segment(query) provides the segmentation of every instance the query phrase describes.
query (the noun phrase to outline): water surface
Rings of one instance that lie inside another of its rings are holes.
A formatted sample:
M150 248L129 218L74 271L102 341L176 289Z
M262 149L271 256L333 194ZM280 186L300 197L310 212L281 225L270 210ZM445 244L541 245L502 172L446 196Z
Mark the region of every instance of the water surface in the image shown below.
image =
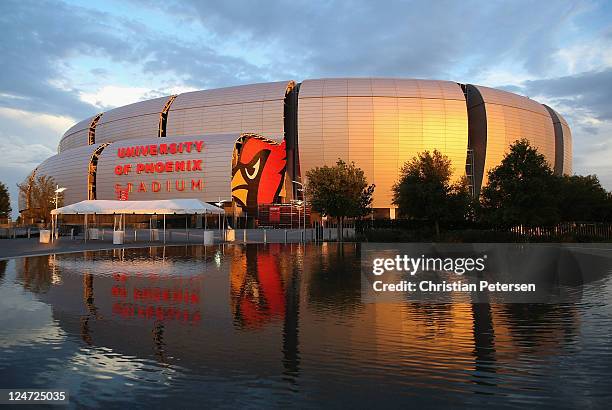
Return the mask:
M352 407L421 405L463 407L484 406L507 407L601 407L612 399L609 381L612 376L612 281L609 276L581 286L581 299L571 304L488 304L362 303L360 283L360 252L358 244L266 245L194 246L105 251L23 258L0 262L0 383L2 388L52 388L69 390L71 406L122 407L130 406L165 407L282 407Z

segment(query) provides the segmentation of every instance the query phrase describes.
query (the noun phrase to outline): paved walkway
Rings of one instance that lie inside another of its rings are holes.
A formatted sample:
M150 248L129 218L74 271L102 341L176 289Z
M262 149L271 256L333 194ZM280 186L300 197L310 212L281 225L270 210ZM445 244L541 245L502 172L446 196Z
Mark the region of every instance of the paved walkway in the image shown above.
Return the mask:
M127 243L123 245L113 245L111 241L107 240L103 241L89 241L85 243L82 238L73 240L66 238L61 238L54 243L44 244L38 242L38 237L29 239L25 238L9 239L4 239L0 240L0 259L7 259L15 257L41 255L57 253L66 253L118 248L130 248L156 246L160 246L160 242L149 242Z
M9 239L0 239L0 259L6 259L15 257L41 255L56 253L66 253L109 249L136 248L156 246L164 246L163 240L157 241L149 241L149 230L137 230L135 239L134 230L127 230L124 245L113 245L111 236L113 231L105 231L103 240L89 240L85 242L82 237L75 238L63 237L52 243L47 244L39 243L38 237ZM296 243L302 241L303 230L285 230L281 229L271 230L255 229L248 229L246 233L246 243ZM167 230L165 246L175 246L188 244L197 245L203 243L203 230ZM240 229L235 231L235 243L245 243L245 231ZM214 243L222 243L222 232L214 229ZM306 242L312 241L314 230L305 230ZM324 236L327 241L335 233L328 229Z

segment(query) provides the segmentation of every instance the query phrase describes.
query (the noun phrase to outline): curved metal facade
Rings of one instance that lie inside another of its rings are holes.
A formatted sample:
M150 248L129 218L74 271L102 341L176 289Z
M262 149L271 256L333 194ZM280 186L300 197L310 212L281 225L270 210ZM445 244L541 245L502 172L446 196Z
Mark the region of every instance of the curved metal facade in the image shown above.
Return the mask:
M551 168L555 168L556 146L555 133L552 118L545 106L531 99L508 92L470 84L466 86L470 125L470 145L474 150L475 162L474 173L477 190L487 183L487 175L490 170L499 164L513 142L525 138L544 155Z
M58 154L69 149L78 147L88 145L88 135L90 126L92 121L96 116L93 116L81 121L74 125L69 129L65 132L60 141L58 147Z
M563 162L562 173L564 174L571 175L573 171L573 141L570 127L564 118L560 114L555 111L559 120L561 125L563 145Z
M294 83L290 80L281 82L266 83L190 92L178 95L171 106L168 115L166 133L167 137L174 136L203 135L207 134L252 132L277 140L284 138L284 100L288 87L292 87Z
M68 189L64 192L64 203L69 204L88 199L88 173L91 157L94 152L101 144L83 146L66 151L49 158L39 165L36 171L36 176L46 175L54 178L55 182L59 185Z
M167 96L145 101L144 101L113 109L103 114L95 129L96 143L111 142L133 139L152 137L158 135L160 116L166 102L171 97Z
M390 208L392 199L391 187L397 180L401 166L421 151L438 149L451 159L454 170L454 178L464 176L468 141L467 112L464 96L461 87L456 83L445 81L385 79L322 79L303 81L298 96L298 135L300 168L303 175L308 170L318 166L333 165L340 158L346 161L353 161L364 171L369 182L376 185L373 206L377 208Z
M142 173L132 185L131 199L195 197L209 201L231 198L232 156L237 138L243 133L258 134L279 144L284 140L287 153L287 191L293 188L289 182L317 166L332 165L339 159L353 161L364 170L369 182L376 184L373 207L387 209L387 215L393 216L391 187L397 180L403 164L421 151L438 149L452 160L455 180L468 174L477 193L486 180L487 171L499 164L509 145L517 139L526 138L543 153L557 174L572 172L572 138L568 124L557 112L532 100L507 92L470 84L464 85L447 81L401 79L337 78L331 79L304 80L301 84L285 81L192 92L135 103L93 116L76 124L65 133L58 146L58 154L42 163L35 172L53 176L57 183L67 187L65 203L77 202L93 195L100 200L117 198L117 186L127 185L131 177L116 174L116 166L156 161L145 158L120 158L118 149L139 146L156 146L200 140L206 148L201 152L182 152L167 161L200 161L201 169L180 172L183 181L202 180L202 189L191 190L161 189L154 192L149 188L176 180L178 175ZM137 191L141 182L150 189ZM284 199L291 199L296 192L288 192Z
M572 170L572 138L569 126L563 117L553 109L545 105L544 106L549 112L553 122L555 137L555 148L556 152L555 161L555 173L559 174L571 174Z
M59 143L58 152L90 144L89 131L92 126L95 134L95 143L111 142L157 136L177 136L251 132L278 140L284 138L284 101L287 91L294 87L295 81L281 81L183 93L176 96L168 96L135 103L104 112L97 123L91 124L96 116L91 117L76 124L66 132ZM161 121L162 114L166 115L165 121Z

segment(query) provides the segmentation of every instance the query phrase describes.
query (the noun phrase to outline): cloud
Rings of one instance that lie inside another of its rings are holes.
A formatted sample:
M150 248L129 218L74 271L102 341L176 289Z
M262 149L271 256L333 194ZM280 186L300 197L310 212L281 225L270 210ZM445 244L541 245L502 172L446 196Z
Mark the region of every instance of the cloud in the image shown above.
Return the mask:
M0 21L5 41L0 42L0 54L4 57L3 73L0 77L0 91L5 94L17 96L19 98L0 97L0 105L19 109L80 117L84 117L92 111L92 107L78 99L78 94L69 89L62 89L53 85L51 81L62 79L62 63L73 54L98 50L105 50L109 53L115 47L121 50L121 45L116 42L112 35L100 29L100 24L80 9L72 9L62 3L17 1L6 0L0 3ZM101 15L100 20L106 19Z
M612 156L612 141L610 137L612 134L612 122L603 122L591 127L580 125L572 129L574 137L574 173L585 175L586 174L597 174L604 187L610 190L612 187L612 163L610 159Z
M571 76L566 76L557 78L525 81L522 85L523 90L529 95L538 96L542 96L556 100L561 104L565 105L572 109L584 109L591 113L594 117L600 120L612 120L612 67L599 71L590 71Z
M98 67L90 70L90 72L91 74L100 78L108 78L109 74L108 70Z
M72 116L79 119L94 114L100 106L110 106L122 101L112 87L124 87L130 101L141 85L109 84L108 71L97 67L88 72L94 76L94 81L105 81L92 91L80 89L66 73L79 71L79 66L73 67L76 58L89 57L108 62L119 70L132 70L138 73L169 77L173 85L186 86L200 85L217 86L227 83L248 82L264 78L258 68L240 58L227 56L203 44L185 41L175 36L166 35L127 17L113 15L101 11L68 5L57 1L21 1L7 0L0 3L0 21L6 41L0 42L0 53L8 64L3 64L3 73L0 77L0 105L29 111Z
M520 65L529 72L541 75L552 69L560 38L568 31L574 19L587 9L579 3L568 1L557 1L554 7L544 2L520 1L501 3L438 1L387 2L382 4L365 0L357 0L349 2L296 0L291 2L283 1L253 2L150 1L134 0L138 4L157 8L177 19L199 22L202 28L213 33L219 39L234 39L246 50L254 50L268 60L270 67L285 72L301 72L303 76L372 76L445 77L467 63L477 71L504 60Z
M612 45L609 41L605 43L598 41L586 44L579 44L573 45L567 48L560 49L556 52L556 56L559 61L567 67L567 71L571 73L578 73L588 71L594 71L606 67L612 66Z
M39 113L10 108L0 107L0 151L2 155L2 161L0 161L0 180L8 186L11 199L11 205L16 218L18 207L18 192L16 184L22 182L31 171L43 161L56 153L56 149L60 136L75 121L71 117Z
M153 74L161 76L169 75L180 78L182 82L191 86L197 86L201 88L209 88L265 81L269 78L263 74L263 70L241 58L220 55L211 48L200 44L186 43L165 40L156 44L151 49L147 59L143 64L143 72L147 74Z
M152 90L146 87L130 87L111 85L99 88L94 92L80 92L79 97L84 101L102 110L108 110L116 107L130 104L136 102L168 95L177 94L198 90L199 88L183 85L173 85Z
M113 63L108 65L125 71L127 67L157 81L166 80L185 87L206 88L272 80L326 76L393 76L455 79L459 81L473 81L473 77L488 71L490 80L501 79L490 72L490 68L508 60L520 66L527 73L542 72L552 66L551 59L572 54L569 48L563 51L556 46L559 36L583 9L569 1L559 1L554 8L546 4L519 1L493 5L476 2L393 2L384 6L370 1L341 2L281 1L263 2L135 1L138 8L162 10L165 20L201 33L189 36L157 31L154 25L126 16L53 1L36 2L8 0L0 4L0 17L6 41L1 43L0 50L9 62L0 80L0 106L4 106L84 118L103 108L124 102L112 88L124 87L129 101L145 93L142 88L158 89L149 85L114 82L108 68L92 67L86 71L101 83L82 90L66 73L80 71L74 57L88 56ZM458 72L465 72L468 78L454 78Z
M107 109L132 103L145 99L150 90L144 87L126 87L109 85L101 88L94 92L80 92L79 96L81 100L101 109Z
M21 134L24 138L32 139L37 137L30 137L30 136L46 135L46 142L51 145L56 145L60 135L75 122L74 118L67 116L30 112L14 108L0 107L0 122L4 125L0 131L0 135L8 140L14 142L15 133Z
M607 68L602 70L585 72L570 76L526 81L516 87L516 91L529 96L552 107L563 115L570 124L573 137L574 172L580 174L597 174L602 182L609 190L612 186L612 167L610 160L612 153L612 68Z

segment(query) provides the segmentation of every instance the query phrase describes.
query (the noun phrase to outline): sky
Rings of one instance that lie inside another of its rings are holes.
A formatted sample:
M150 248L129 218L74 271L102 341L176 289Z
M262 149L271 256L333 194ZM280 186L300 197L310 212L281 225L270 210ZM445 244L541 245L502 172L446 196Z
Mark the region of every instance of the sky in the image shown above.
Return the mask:
M0 180L9 186L15 217L17 209L17 184L38 164L55 153L62 134L74 123L96 113L133 102L181 92L259 82L328 77L399 77L449 80L501 88L527 96L556 109L568 120L573 133L574 173L598 175L607 190L612 190L612 1L442 1L320 1L312 0L274 1L183 1L163 0L50 1L4 0L0 1L0 22L4 32L0 40L0 151Z

